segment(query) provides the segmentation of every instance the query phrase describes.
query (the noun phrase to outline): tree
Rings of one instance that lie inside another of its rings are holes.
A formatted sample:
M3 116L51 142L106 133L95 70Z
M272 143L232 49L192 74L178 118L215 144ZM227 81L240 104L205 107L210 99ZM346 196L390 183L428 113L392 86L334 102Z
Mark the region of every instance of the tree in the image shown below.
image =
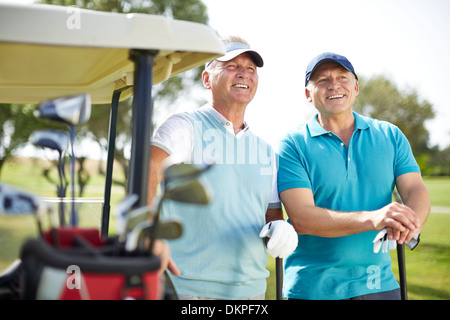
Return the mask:
M416 90L412 89L406 92L402 92L388 79L382 76L374 76L368 80L359 78L360 90L357 101L355 105L355 110L360 112L365 115L375 118L388 121L398 126L406 136L410 143L416 158L420 158L424 154L429 153L430 149L428 145L429 139L429 135L425 125L426 120L434 118L434 112L430 103L425 100L421 101Z
M51 124L44 120L38 119L34 117L33 112L35 109L34 105L28 104L24 105L18 104L0 104L0 175L5 161L12 156L14 151L28 143L30 136L32 132L45 126L50 129L64 129L63 125L55 124Z

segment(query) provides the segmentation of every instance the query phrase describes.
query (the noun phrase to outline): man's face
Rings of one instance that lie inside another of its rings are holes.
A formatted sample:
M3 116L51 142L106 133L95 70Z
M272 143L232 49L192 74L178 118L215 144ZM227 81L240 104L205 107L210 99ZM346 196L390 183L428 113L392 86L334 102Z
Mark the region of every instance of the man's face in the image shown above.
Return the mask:
M348 71L338 64L334 63L325 63L315 70L305 91L308 101L312 102L319 112L327 114L337 114L351 111L353 105L359 92L359 86L357 81L352 73Z
M257 68L249 54L244 53L229 61L224 62L218 61L214 61L212 67L206 71L203 72L203 82L206 89L211 89L213 98L213 100L223 103L237 103L246 104L250 103L256 93L258 82Z

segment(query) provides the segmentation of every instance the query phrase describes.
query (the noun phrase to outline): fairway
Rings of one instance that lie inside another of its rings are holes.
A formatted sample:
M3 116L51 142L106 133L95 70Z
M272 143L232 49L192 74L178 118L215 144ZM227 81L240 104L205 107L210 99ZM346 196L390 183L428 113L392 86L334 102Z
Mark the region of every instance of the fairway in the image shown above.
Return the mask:
M450 227L450 214L444 212L432 211L422 232L420 245L413 251L405 249L408 290L409 300L450 300L450 235L448 231ZM29 160L25 161L8 162L3 169L0 182L10 184L32 193L45 197L54 196L57 188L41 176L42 170L48 163L41 160ZM17 258L21 245L26 238L38 236L35 220L33 216L26 216L10 217L0 216L0 272ZM450 177L426 178L424 180L429 190L432 207L450 207ZM101 198L104 188L104 178L96 174L95 169L91 169L92 176L91 182L86 189L85 198ZM275 260L269 256L267 267L270 272L270 276L267 280L266 300L275 300L276 296L275 283ZM125 194L124 188L113 187L112 195L111 212L114 210L114 206ZM394 250L391 254L394 274L398 277L396 254ZM110 227L110 233L114 233L114 220L112 217ZM99 210L100 206L98 206L90 210ZM97 168L97 164L92 164L92 168Z

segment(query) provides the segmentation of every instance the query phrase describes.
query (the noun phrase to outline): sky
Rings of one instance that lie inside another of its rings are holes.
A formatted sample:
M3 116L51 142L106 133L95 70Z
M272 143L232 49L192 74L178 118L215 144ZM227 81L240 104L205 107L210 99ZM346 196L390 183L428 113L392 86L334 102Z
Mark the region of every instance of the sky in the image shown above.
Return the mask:
M248 41L262 56L266 65L259 69L259 88L254 99L247 108L246 115L251 129L276 146L287 130L305 121L315 112L315 108L307 102L304 93L304 75L307 64L318 54L327 51L344 55L351 61L357 74L366 78L381 74L393 81L401 91L415 89L421 98L431 103L435 112L435 119L425 123L430 135L431 145L438 145L442 148L450 145L450 109L447 98L450 81L450 1L446 0L297 0L202 0L208 9L209 25L222 36L239 35Z
M328 51L346 56L352 63L357 74L366 78L378 75L388 77L402 92L413 88L422 99L432 103L436 118L425 123L430 135L430 146L439 145L442 149L450 145L450 109L447 104L447 87L450 83L450 18L450 1L446 0L242 0L202 0L207 7L210 25L220 36L239 35L248 41L263 57L265 64L259 71L259 85L257 94L246 110L246 119L252 130L276 147L279 141L288 130L309 119L317 111L306 99L304 93L304 76L306 67L310 60L320 53ZM181 102L176 108L172 108L170 112L183 111L187 106ZM205 90L201 90L194 95L204 95L205 100L210 94ZM155 120L164 119L168 114L154 115ZM28 3L33 0L19 0Z

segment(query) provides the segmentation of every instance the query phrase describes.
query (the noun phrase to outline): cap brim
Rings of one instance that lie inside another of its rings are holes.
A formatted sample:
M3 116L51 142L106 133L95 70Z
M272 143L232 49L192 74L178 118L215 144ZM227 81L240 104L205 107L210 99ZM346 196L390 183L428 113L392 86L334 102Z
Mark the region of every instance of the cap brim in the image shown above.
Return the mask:
M256 51L249 49L240 49L236 50L233 50L229 52L228 52L223 56L216 59L216 60L224 62L225 61L229 61L241 54L246 53L250 54L253 60L257 67L263 67L264 63L262 58Z
M356 79L358 79L358 78L355 72L340 62L336 60L328 58L324 58L316 63L311 71L307 74L307 78L305 80L305 87L306 87L308 82L316 70L322 65L326 63L334 63L341 66L342 67L348 71L353 73L354 74Z

